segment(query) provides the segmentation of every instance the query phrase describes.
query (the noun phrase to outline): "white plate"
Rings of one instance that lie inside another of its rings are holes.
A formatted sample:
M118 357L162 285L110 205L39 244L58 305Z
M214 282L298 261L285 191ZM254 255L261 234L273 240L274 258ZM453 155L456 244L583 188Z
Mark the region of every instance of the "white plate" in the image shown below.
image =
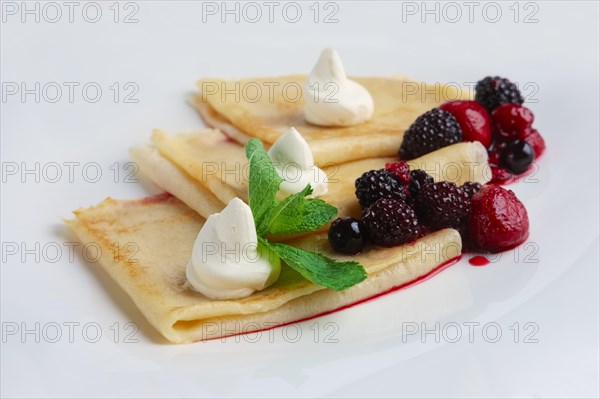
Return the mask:
M97 23L96 3L76 3L70 24L68 5L27 2L32 14L22 13L22 2L3 2L2 45L2 266L1 270L2 350L2 396L586 396L598 396L598 262L598 131L598 2L476 3L469 23L469 8L461 3L426 3L440 15L424 13L422 2L384 2L276 3L270 24L267 4L228 3L229 10L240 9L239 24L233 14L221 14L221 2L158 2L98 3L102 13ZM423 284L332 315L262 334L189 345L166 345L120 289L97 266L68 255L69 243L75 240L60 222L74 209L99 202L103 197L132 198L149 194L139 183L127 183L127 147L147 141L152 127L162 127L174 132L201 127L200 119L184 100L201 76L253 76L308 72L323 46L336 47L352 75L406 74L432 82L474 82L488 74L500 74L520 83L549 147L534 178L511 187L526 204L532 224L530 242L486 267L474 268L464 260ZM24 82L29 90L39 81L39 103L33 94L10 94ZM56 86L62 87L62 98L54 103ZM98 86L103 92L97 102L91 102ZM295 19L298 7L303 12L298 23L286 22ZM258 6L263 19L252 24ZM75 87L70 103L68 85ZM94 183L96 169L102 174Z

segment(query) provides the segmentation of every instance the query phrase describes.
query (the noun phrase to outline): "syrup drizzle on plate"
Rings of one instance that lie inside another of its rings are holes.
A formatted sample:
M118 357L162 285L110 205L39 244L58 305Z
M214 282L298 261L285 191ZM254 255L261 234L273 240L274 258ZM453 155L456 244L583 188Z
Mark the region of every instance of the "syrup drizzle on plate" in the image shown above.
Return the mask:
M469 259L469 263L473 266L479 267L484 266L489 264L490 262L488 259L483 256L473 256L475 257Z

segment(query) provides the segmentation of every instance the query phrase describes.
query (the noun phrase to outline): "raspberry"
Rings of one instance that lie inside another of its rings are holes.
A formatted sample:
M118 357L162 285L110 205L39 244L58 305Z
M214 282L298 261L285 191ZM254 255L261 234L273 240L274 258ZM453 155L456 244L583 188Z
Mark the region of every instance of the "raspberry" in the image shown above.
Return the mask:
M403 201L392 199L381 198L363 210L361 218L370 239L374 243L381 246L389 247L413 241L420 235L420 229L416 214L410 206Z
M471 197L482 188L481 184L476 182L466 182L459 188L461 189L467 194L469 198L473 198Z
M362 208L365 208L381 198L404 200L406 199L405 188L402 184L399 177L394 173L384 169L374 170L366 172L355 181L356 195Z
M526 240L529 233L529 222L526 208L518 199L513 192L495 184L484 187L473 196L470 216L468 221L471 238L474 244L481 249L493 252L497 252L513 248Z
M433 178L424 171L420 169L417 169L410 172L411 178L410 186L409 187L409 191L410 195L414 198L418 195L419 191L426 185L434 183Z
M420 220L431 230L436 230L444 228L458 228L464 220L468 214L470 209L470 200L468 194L453 183L449 182L440 182L427 185L421 189L416 201L416 210Z
M517 139L521 131L527 128L530 128L534 120L534 115L529 109L520 105L508 103L499 106L493 111L492 116L494 127L494 132L498 140L507 141Z
M463 141L467 142L472 141L480 141L486 148L489 147L492 141L492 133L489 113L482 105L475 101L458 101L447 102L441 105L440 109L450 112L456 119L461 128L463 135Z
M350 254L356 254L362 251L365 245L365 235L362 231L361 224L362 224L359 220L349 217L345 217L343 218L339 218L333 221L328 233L328 239L333 249L338 252Z
M463 136L461 128L456 119L452 114L446 111L435 108L418 117L405 133L399 152L400 159L413 159L446 146L462 141Z
M475 100L482 104L491 114L495 108L502 104L508 103L521 104L525 101L516 85L507 79L496 76L492 78L488 76L476 84L475 91Z
M410 169L408 165L405 161L398 161L400 162L386 163L385 165L385 169L398 175L402 184L407 186L410 184L411 178Z
M532 128L528 128L519 132L519 139L527 141L531 146L535 154L536 159L541 156L546 147L544 140L537 130Z

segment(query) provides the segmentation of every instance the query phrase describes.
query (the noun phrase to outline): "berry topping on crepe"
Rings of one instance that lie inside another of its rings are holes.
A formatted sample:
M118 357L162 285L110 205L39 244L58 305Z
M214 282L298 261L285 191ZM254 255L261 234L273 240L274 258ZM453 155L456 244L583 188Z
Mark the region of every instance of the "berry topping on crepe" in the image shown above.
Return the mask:
M516 104L522 104L524 100L517 86L507 79L496 76L492 78L488 76L476 84L475 91L475 100L482 104L491 114L495 108L503 104L509 103Z
M489 147L492 141L492 133L489 113L482 105L475 101L462 101L458 100L445 103L440 106L440 109L450 112L456 119L462 130L463 136L463 141L480 141L486 148Z
M492 182L499 183L507 183L514 175L518 175L526 171L535 158L541 155L545 147L544 139L532 126L534 116L532 111L521 105L524 100L516 85L505 78L488 76L476 84L476 101L466 100L459 100L447 102L419 116L411 126L406 130L398 153L401 159L410 160L452 144L462 141L471 142L476 141L488 148L489 160L493 175ZM388 164L386 168L395 172L401 177L403 184L408 184L412 188L405 172L400 165ZM413 200L409 195L408 201L411 205ZM415 197L418 187L411 195Z
M406 160L413 159L446 146L463 141L463 136L461 128L455 117L449 112L436 108L425 113L417 118L415 122L411 125L405 133L399 151L400 158Z
M495 184L484 187L473 196L469 221L470 236L474 244L481 249L496 252L513 248L525 241L529 233L529 223L526 208L518 199L513 192Z
M355 218L347 217L339 218L333 221L328 233L328 237L330 244L335 251L348 254L356 254L362 251L366 243L365 235L362 230L361 222Z
M515 175L519 175L527 171L532 162L542 154L545 148L545 143L539 132L532 127L534 120L534 113L529 109L521 105L524 101L516 85L506 79L498 77L487 77L477 83L475 99L491 113L492 133L492 140L488 150L489 156L488 162L492 169L492 178L491 183L508 183ZM447 108L452 106L445 104L441 108Z
M374 170L366 172L355 181L356 195L362 208L366 208L377 200L381 198L395 199L404 201L406 199L405 188L397 174L384 169Z
M371 241L376 244L382 246L389 247L406 243L415 240L420 235L420 229L416 214L410 206L401 200L381 198L363 210L361 218Z

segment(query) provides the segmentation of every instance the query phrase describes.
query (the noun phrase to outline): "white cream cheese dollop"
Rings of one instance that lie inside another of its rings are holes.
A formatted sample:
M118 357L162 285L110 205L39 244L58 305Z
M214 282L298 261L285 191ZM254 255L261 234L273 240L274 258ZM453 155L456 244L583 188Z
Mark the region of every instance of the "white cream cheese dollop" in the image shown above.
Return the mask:
M315 165L312 152L308 144L301 135L295 128L291 127L288 131L279 138L267 152L272 161L278 174L284 181L281 183L279 192L285 196L301 192L309 183L313 190L311 197L316 197L326 194L328 189L328 181L326 173Z
M370 119L374 111L374 104L373 99L368 90L356 82L347 78L342 62L338 54L332 48L323 50L307 81L305 89L305 119L312 124L323 126L350 126L362 123Z
M188 281L195 290L212 299L232 299L245 297L250 295L254 292L265 288L277 280L280 270L280 259L265 248L259 247L255 226L251 210L248 205L238 198L234 198L221 212L209 216L197 237L192 252L192 256L187 266L186 275Z

